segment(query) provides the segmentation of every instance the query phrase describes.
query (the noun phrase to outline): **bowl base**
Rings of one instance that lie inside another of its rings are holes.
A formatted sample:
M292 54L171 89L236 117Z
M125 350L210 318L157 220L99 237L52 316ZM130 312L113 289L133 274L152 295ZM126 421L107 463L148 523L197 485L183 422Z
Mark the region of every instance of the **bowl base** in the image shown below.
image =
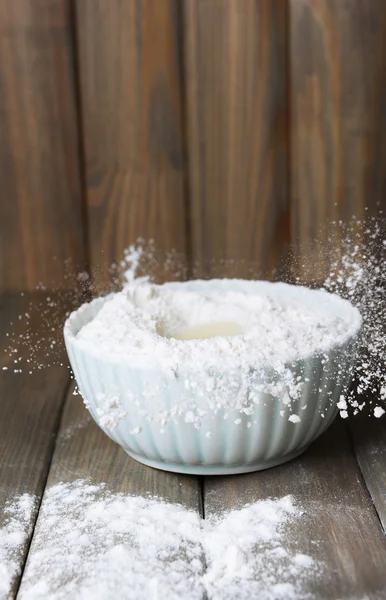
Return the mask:
M124 449L130 457L145 465L156 469L184 474L199 475L229 475L246 473L268 469L282 464L294 459L304 452L308 448L309 444L297 449L285 455L262 461L248 464L224 465L209 465L199 464L195 465L189 464L165 462L158 460L153 460Z

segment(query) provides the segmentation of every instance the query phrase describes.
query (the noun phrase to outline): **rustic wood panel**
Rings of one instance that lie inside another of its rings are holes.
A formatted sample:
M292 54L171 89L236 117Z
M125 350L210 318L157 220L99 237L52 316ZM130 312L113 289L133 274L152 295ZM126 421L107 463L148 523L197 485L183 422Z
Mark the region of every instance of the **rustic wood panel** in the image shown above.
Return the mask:
M0 175L1 191L0 214L0 289L11 290L33 289L41 282L50 287L68 288L74 285L65 278L77 266L84 263L85 258L79 161L77 120L74 85L73 44L70 13L70 0L18 0L14 2L0 0Z
M365 415L362 415L350 418L349 425L353 441L354 449L361 471L382 525L386 533L386 414L379 419L371 418Z
M180 252L186 252L186 229L184 183L184 146L182 130L181 87L181 53L178 5L177 0L144 0L137 2L130 0L81 0L76 2L82 108L91 261L97 287L106 286L111 278L109 268L112 262L123 257L123 250L140 236L146 239L154 238L160 252L176 249Z
M301 275L312 280L317 272L320 279L325 276L332 244L327 241L330 221L341 219L347 222L354 215L361 219L366 213L366 206L370 214L386 208L386 147L384 142L386 135L386 3L382 0L290 0L290 54L289 59L291 122L291 200L292 234Z
M70 388L47 483L47 488L61 482L73 482L80 479L87 480L94 484L105 483L108 490L114 493L121 493L144 496L150 495L163 498L167 502L178 503L194 511L201 512L201 492L198 477L178 475L146 467L132 459L116 444L110 440L94 422L84 407L79 395L74 396ZM25 593L36 582L33 573L28 572L28 561L20 590ZM39 516L30 552L31 556L34 551L34 544L39 538L39 519L44 517L44 497L42 510ZM63 561L67 560L67 556L63 556Z
M186 0L184 4L185 70L187 113L190 213L193 257L196 262L195 274L211 276L219 275L250 276L257 273L269 275L272 269L278 266L279 258L288 243L289 229L289 213L287 199L287 161L286 40L286 0Z
M345 429L339 420L299 458L285 465L257 473L232 477L206 478L204 498L206 517L262 499L281 497L290 494L305 510L301 525L290 531L287 541L294 551L311 555L320 565L320 572L313 573L308 583L310 589L305 589L314 599L339 598L380 598L386 589L386 541L373 506L365 487Z
M58 366L43 370L35 370L30 374L31 366L24 362L29 355L27 346L20 344L17 352L9 356L7 334L15 329L15 325L20 323L19 316L31 311L34 296L28 295L22 296L9 295L0 297L0 326L1 336L0 359L0 456L0 537L7 534L6 530L2 530L9 518L5 510L6 502L14 502L17 496L28 494L35 497L35 503L29 506L23 540L13 558L17 565L18 569L22 569L31 538L28 528L32 528L36 518L39 504L44 488L52 454L62 406L69 380L68 368ZM1 580L0 595L4 592L4 598L11 598L17 589L19 577L15 576L7 593L8 581ZM31 330L36 330L39 326L39 320L35 319L30 325ZM15 357L23 359L21 363L14 364ZM14 373L14 368L22 369L22 373ZM3 370L4 365L8 370ZM16 344L12 342L14 349Z

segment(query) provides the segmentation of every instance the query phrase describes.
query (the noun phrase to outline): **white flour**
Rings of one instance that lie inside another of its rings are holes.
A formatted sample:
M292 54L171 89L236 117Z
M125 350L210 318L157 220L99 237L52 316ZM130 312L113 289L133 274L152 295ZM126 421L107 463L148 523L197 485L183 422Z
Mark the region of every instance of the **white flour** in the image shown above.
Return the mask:
M361 321L359 313L343 300L326 293L313 291L306 288L265 282L256 290L253 282L223 279L215 282L216 289L212 289L214 283L202 281L158 286L147 282L141 284L133 283L127 284L122 292L111 295L93 320L82 328L76 338L91 351L110 359L126 359L144 362L147 367L155 366L168 369L177 369L188 362L192 367L203 365L217 367L221 364L248 366L259 364L280 365L309 356L317 351L322 352L342 343L357 331ZM196 331L201 339L177 339ZM217 330L226 334L208 337ZM338 311L337 316L330 307Z
M269 398L279 398L283 408L280 414L294 424L301 422L296 404L307 381L307 367L297 366L296 361L321 354L328 370L331 350L340 347L358 331L361 321L360 313L346 301L325 292L280 283L256 282L229 279L155 285L143 280L137 284L131 276L123 290L108 297L103 302L96 300L97 314L76 333L76 344L107 362L119 362L143 369L150 376L142 378L141 389L125 387L126 398L119 398L120 391L114 382L103 382L104 390L95 397L97 407L95 416L102 428L113 431L127 415L121 404L138 411L139 418L159 422L161 430L171 420L191 423L198 429L220 410L224 410L223 419L231 418L237 427L247 416L249 428L258 422L253 417L257 405ZM169 402L169 395L164 394L165 381L171 388L178 386L175 402ZM90 309L86 303L75 316ZM140 433L140 427L133 427L132 433ZM331 368L340 369L339 362Z
M347 406L354 415L369 405L373 407L372 414L379 418L384 414L386 405L386 218L372 218L362 221L354 218L350 223L336 223L329 240L332 246L337 245L342 248L340 255L331 265L331 272L324 285L327 290L347 299L360 310L363 320L360 342L359 354L354 375L354 383L346 398ZM342 417L348 416L348 412L344 409Z
M20 573L21 554L26 541L31 533L32 525L32 515L35 504L35 499L28 494L24 494L7 503L1 511L3 514L4 523L0 530L0 600L8 599L10 596L11 587L15 579Z
M376 418L380 418L381 417L385 414L385 410L381 407L380 406L376 406L373 410L373 413Z
M355 415L367 405L373 407L369 414L380 417L386 407L386 295L385 291L386 271L386 220L381 212L378 217L373 217L360 221L354 217L348 222L328 223L328 232L330 255L325 257L330 267L330 274L323 287L327 290L347 299L358 308L363 318L360 355L353 372L355 384L346 396L347 408L341 411L343 418L350 413ZM25 313L18 316L17 325L23 325L23 330L20 334L15 327L6 334L8 341L9 365L2 368L16 374L29 373L55 365L62 365L61 346L53 337L62 325L63 319L60 307L52 298L46 298L41 303L34 301ZM147 275L140 278L140 282L145 283L155 279L161 273L165 279L186 279L186 264L182 257L173 252L165 258L156 249L154 244L141 241L139 245L128 247L120 264L120 269L125 272L126 283L130 286L138 282L138 273ZM45 317L37 335L31 325L36 311ZM80 273L79 278L84 284L84 291L91 289L88 274ZM310 260L307 282L311 281L315 275L315 264ZM20 355L27 349L29 358L24 361ZM251 277L259 276L251 264ZM317 264L318 239L315 239L315 248ZM224 262L224 275L227 271L227 266ZM75 305L80 305L78 296ZM308 265L302 265L303 270Z
M310 556L302 554L299 547L295 553L286 546L286 533L289 527L302 524L302 512L289 496L279 499L261 501L218 517L201 520L197 514L177 505L168 504L160 500L109 493L103 486L92 486L80 480L72 484L58 484L46 492L31 552L24 575L19 597L26 600L89 598L102 600L114 598L131 599L182 599L191 600L203 598L205 593L209 599L228 600L242 600L252 598L263 600L301 600L309 597L307 587L322 570Z

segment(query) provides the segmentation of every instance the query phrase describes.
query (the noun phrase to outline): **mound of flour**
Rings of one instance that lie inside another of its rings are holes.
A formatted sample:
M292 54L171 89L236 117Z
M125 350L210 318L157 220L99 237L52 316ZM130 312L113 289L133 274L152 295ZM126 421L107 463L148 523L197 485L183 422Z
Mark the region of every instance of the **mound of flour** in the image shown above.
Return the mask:
M109 296L93 320L81 328L76 338L91 351L113 359L129 359L164 368L177 369L182 364L214 366L221 364L242 365L268 364L273 366L309 356L316 352L323 352L343 343L358 330L361 320L359 312L346 301L326 292L312 290L286 284L225 279L156 285L145 282L128 284L121 292Z
M287 539L289 528L302 525L303 513L291 496L260 501L237 510L203 520L198 514L179 505L169 504L159 499L113 494L102 485L91 485L81 480L73 483L56 484L46 492L19 594L22 600L89 598L101 600L113 598L132 599L146 598L189 599L246 600L252 597L264 600L302 600L310 597L307 589L316 577L322 575L322 566L310 556L301 552L301 548L291 549Z

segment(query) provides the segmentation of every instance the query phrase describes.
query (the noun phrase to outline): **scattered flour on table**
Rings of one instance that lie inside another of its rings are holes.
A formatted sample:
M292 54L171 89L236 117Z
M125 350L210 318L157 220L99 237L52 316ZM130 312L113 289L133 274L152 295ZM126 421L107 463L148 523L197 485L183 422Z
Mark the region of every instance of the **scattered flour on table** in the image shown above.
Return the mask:
M74 424L70 425L63 429L61 429L59 435L61 440L68 440L72 438L80 430L85 429L92 421L91 415L87 412L85 412L82 418Z
M10 501L1 509L3 524L0 530L0 600L4 600L11 597L11 588L14 581L20 573L21 555L26 541L32 530L32 515L35 505L35 500L33 496L24 494Z
M308 586L322 571L322 566L300 550L292 551L286 545L286 534L288 527L301 525L303 513L290 496L257 502L241 509L203 520L194 511L153 498L135 497L109 493L104 486L89 485L82 480L71 484L63 483L48 489L45 495L36 532L24 575L19 597L24 600L87 598L105 600L115 597L133 599L200 599L206 593L209 599L228 600L246 600L252 597L262 600L302 600L310 597L307 591Z

